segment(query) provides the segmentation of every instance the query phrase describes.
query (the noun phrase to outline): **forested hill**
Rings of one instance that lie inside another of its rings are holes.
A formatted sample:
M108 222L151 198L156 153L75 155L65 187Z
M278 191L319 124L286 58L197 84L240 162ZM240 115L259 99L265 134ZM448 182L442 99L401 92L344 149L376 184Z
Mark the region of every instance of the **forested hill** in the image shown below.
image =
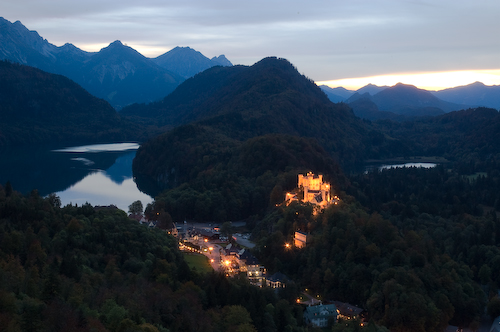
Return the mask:
M4 61L0 61L0 145L77 141L93 142L102 141L117 141L131 138L133 133L130 123L122 119L109 103L93 96L74 82L64 76L47 73L35 68Z
M377 122L378 128L393 137L405 140L415 147L417 155L439 156L462 163L480 164L494 158L500 159L500 114L497 110L488 108L472 108L465 110L451 112L440 116L399 123L388 121Z
M343 182L339 164L345 166L369 157L376 158L405 150L399 141L388 138L355 116L346 104L332 104L323 92L311 81L302 75L285 59L267 58L250 67L212 68L188 80L160 103L138 106L121 111L130 114L142 114L155 120L178 127L143 144L137 153L132 167L140 189L154 195L165 189L169 189L156 202L164 207L175 218L187 218L223 221L243 219L253 216L262 216L268 206L274 206L273 191L281 198L281 190L295 188L297 172L313 171L322 173L341 188Z
M265 58L252 66L218 67L207 70L186 81L162 101L146 105L133 105L122 110L121 114L134 121L173 127L188 123L197 122L216 130L220 133L234 139L242 140L265 134L276 133L315 138L336 160L343 164L348 164L365 158L368 150L372 157L399 152L400 147L389 144L383 135L373 131L361 120L355 116L347 105L331 103L318 86L298 72L295 67L286 60L274 58Z

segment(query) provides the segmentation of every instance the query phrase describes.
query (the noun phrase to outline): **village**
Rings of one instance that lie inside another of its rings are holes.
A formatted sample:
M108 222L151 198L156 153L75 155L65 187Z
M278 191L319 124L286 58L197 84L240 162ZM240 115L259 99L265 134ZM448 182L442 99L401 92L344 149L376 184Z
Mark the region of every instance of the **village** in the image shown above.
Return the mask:
M270 274L250 251L256 245L250 241L250 234L235 233L231 234L222 234L220 226L209 223L196 223L185 221L180 225L176 225L168 232L179 240L179 249L184 252L206 256L213 270L223 273L228 277L232 277L236 275L244 275L250 283L258 287L270 287L277 291L294 282L281 272ZM350 304L337 301L322 301L318 299L319 295L314 296L304 290L296 302L304 306L304 317L305 323L318 327L326 327L335 322L346 320L358 320L363 325L366 312L362 309ZM285 194L283 204L288 205L293 202L312 203L315 214L331 205L339 203L339 198L331 193L332 189L329 183L324 182L322 175L316 175L310 172L305 175L299 174L296 189ZM283 247L301 249L306 247L310 241L311 235L296 229L292 243L283 243ZM243 227L246 222L234 222L230 225L235 229ZM153 221L140 220L150 227L154 227Z
M229 277L237 275L244 275L255 287L270 287L277 291L281 288L285 288L290 283L294 282L281 272L269 274L264 266L250 253L250 249L254 244L248 240L249 234L235 233L230 240L220 236L220 230L218 226L211 227L204 224L189 225L187 222L177 235L180 239L179 246L181 250L204 255L208 258L210 264L215 271L219 271ZM313 296L305 290L301 293L301 297L297 299L297 303L304 306L304 317L305 323L318 327L327 327L333 322L344 320L359 320L363 327L366 312L363 309L350 304L337 301L324 302L318 299L319 295ZM293 244L285 243L286 248L296 247L303 248L307 245L308 235L297 230Z

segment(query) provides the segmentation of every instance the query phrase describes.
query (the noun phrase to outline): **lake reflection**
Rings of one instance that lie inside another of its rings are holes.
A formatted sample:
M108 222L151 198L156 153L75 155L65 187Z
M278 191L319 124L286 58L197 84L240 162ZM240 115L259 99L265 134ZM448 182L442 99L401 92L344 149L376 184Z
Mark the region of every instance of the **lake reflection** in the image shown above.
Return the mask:
M82 180L64 191L56 193L60 198L63 205L71 203L81 205L87 202L93 205L115 205L119 208L127 212L130 204L136 200L140 200L144 206L152 201L151 197L146 194L139 191L132 177L126 178L119 182L115 182L106 171L99 171L88 175Z
M118 143L114 144L103 144L68 147L49 147L45 146L33 147L11 147L0 150L0 184L10 181L14 189L25 194L36 188L42 197L54 192L60 197L63 205L71 203L80 205L87 202L93 205L115 205L123 210L128 211L128 207L134 200L141 200L144 206L152 201L151 197L138 190L132 176L132 161L139 146L137 143Z

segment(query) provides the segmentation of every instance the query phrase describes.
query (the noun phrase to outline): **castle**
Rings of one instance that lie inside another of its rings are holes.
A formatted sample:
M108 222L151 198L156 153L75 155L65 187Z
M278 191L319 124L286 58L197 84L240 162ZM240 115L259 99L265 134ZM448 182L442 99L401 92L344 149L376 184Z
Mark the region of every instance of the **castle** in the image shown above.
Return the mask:
M305 175L299 174L298 177L298 187L301 192L303 191L303 198L301 199L298 194L291 193L287 193L285 201L287 205L294 201L300 201L306 203L310 203L321 208L324 208L333 203L336 203L338 200L336 196L332 198L331 193L331 188L329 183L323 182L323 175L316 175L310 172Z

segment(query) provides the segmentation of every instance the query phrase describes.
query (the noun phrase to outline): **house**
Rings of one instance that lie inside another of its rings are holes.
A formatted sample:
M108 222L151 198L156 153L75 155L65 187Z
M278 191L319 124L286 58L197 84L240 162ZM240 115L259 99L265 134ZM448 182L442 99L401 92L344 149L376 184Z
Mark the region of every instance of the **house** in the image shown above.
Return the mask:
M254 256L251 256L244 258L247 276L248 280L253 284L261 286L263 283L265 279L266 270L264 266L260 264Z
M237 245L231 244L231 243L225 247L225 255L228 256L234 256L235 258L239 258L240 253L242 253L243 248L242 248Z
M363 316L364 309L355 306L348 303L346 303L338 301L334 301L332 302L336 305L338 312L338 319L342 319L346 320L357 319L362 320Z
M287 276L279 272L276 273L268 277L266 277L266 284L268 287L275 288L284 288L286 287L286 283L290 281L289 280Z
M296 231L295 233L294 240L294 246L298 248L304 248L309 240L310 240L310 235L300 231Z
M304 314L305 325L311 325L322 328L324 327L328 327L329 323L336 322L338 313L335 304L329 304L327 305L322 304L306 307Z
M175 223L172 223L172 228L168 230L167 229L167 233L177 238L179 235L179 231Z

